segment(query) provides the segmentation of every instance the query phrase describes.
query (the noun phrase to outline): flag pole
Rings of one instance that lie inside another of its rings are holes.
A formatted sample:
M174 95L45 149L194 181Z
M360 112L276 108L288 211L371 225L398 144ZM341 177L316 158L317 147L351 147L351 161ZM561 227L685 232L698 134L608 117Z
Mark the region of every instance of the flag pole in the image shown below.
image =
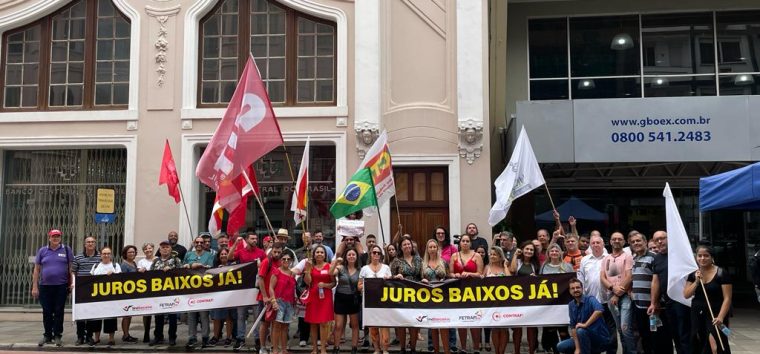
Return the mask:
M393 197L396 207L397 213L398 225L400 226L400 230L403 234L403 226L401 226L400 211L398 202L398 198L394 196L394 199ZM379 214L379 209L378 212ZM374 181L373 182L374 184Z
M383 243L383 245L387 245L383 225L381 214L380 207L378 203L377 198L375 187L375 182L371 170L370 170L369 174L371 182L371 187L373 195L373 197L375 200L375 205L377 209L377 212L380 225L380 231ZM399 218L399 222L400 224L400 220Z
M259 195L256 191L256 188L254 188L252 183L248 176L246 171L242 171L242 174L250 187L261 209L265 219L265 222L269 230L272 234L272 236L276 235L267 214Z
M177 186L180 193L181 199L183 205L191 236L191 237L195 237L197 235L193 233L193 232L190 219L183 192L181 187L181 183L177 183Z
M715 319L714 313L710 304L708 295L705 288L704 284L700 278L699 282L704 294L712 320L714 321ZM717 325L713 325L716 330L717 338L721 347L721 350L725 351L725 348L721 338L721 332Z
M547 195L550 201L551 207L552 205L552 210L556 210L555 203L554 205L553 200L551 196L550 192L548 188L548 184L545 182L544 181L544 186L547 193Z

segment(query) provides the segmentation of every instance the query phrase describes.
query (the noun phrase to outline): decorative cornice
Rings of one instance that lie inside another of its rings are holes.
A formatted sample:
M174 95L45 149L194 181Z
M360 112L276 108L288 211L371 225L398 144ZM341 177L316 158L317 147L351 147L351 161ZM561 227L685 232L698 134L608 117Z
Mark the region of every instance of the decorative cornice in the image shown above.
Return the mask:
M379 135L379 127L377 123L367 121L355 122L354 129L356 133L356 145L358 157L363 160L366 154L366 153L374 143L377 139Z
M169 17L176 15L180 10L181 6L179 5L165 9L160 9L149 6L145 6L146 13L150 16L156 18L159 25L158 37L154 44L157 51L154 57L157 65L156 71L158 75L156 83L159 87L163 87L166 77L166 66L168 62L167 53L169 44L168 37L168 31L166 25L168 21Z
M468 164L472 164L476 158L480 157L483 145L482 141L483 137L483 122L469 117L468 119L460 121L458 124L459 146L459 151L460 157L465 158Z

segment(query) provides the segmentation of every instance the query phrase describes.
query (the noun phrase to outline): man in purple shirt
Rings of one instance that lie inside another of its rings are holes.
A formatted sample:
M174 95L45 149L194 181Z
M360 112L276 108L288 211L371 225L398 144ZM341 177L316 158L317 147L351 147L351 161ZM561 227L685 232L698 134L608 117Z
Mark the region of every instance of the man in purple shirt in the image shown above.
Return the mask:
M55 346L62 347L62 340L64 307L69 291L71 264L74 255L69 247L62 245L62 234L60 230L53 229L48 232L49 244L42 247L37 251L33 273L32 290L32 297L39 298L43 311L43 320L44 332L42 340L38 343L40 347L47 343L55 342Z

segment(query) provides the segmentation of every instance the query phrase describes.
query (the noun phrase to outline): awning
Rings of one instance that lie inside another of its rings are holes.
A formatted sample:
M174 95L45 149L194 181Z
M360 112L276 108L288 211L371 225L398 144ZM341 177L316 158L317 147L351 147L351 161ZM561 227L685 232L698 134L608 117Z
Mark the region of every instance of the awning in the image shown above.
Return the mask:
M757 163L716 175L707 177L700 178L700 211L706 211L720 209L744 209L749 210L756 209L760 209L760 163Z
M565 218L572 216L578 219L598 221L607 220L607 214L598 211L576 197L570 197L567 201L558 206L557 209L561 216ZM535 215L535 221L546 221L550 222L554 220L553 211L551 210Z

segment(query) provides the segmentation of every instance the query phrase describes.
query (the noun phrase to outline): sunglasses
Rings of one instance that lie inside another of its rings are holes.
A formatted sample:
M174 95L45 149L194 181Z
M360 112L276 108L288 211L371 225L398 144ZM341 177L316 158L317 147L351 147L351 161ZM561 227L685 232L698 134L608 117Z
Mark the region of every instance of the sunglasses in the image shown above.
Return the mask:
M283 261L291 261L291 258L289 257L284 257L280 259Z
M372 251L371 254L376 255L381 255L382 253L378 251Z

